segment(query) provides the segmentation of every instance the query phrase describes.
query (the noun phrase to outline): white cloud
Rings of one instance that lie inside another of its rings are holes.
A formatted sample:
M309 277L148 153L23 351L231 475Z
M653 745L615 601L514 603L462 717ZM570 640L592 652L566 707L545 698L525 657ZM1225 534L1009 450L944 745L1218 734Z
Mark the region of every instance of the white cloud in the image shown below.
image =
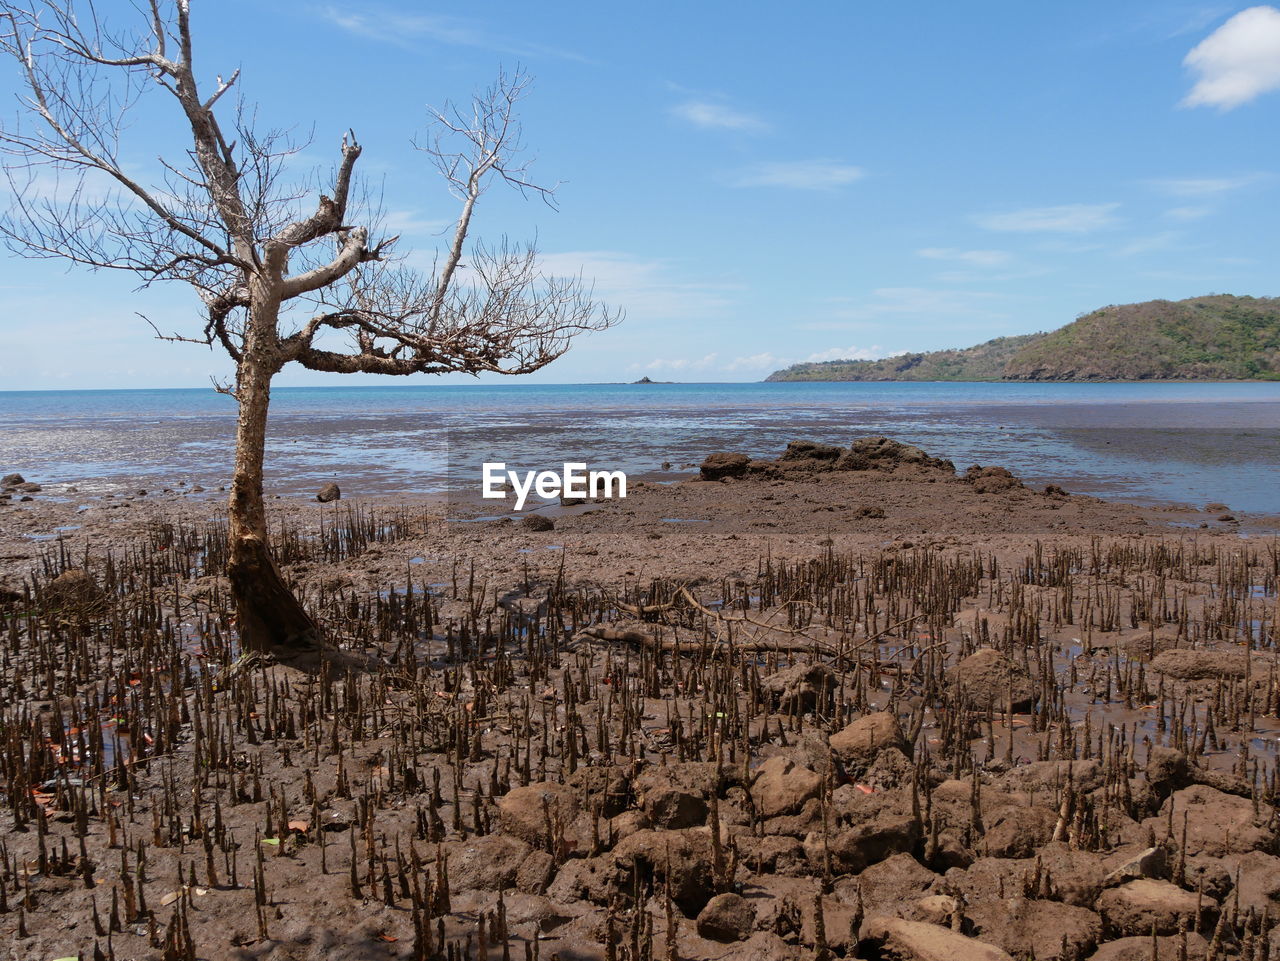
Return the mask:
M1165 212L1164 216L1168 219L1185 222L1200 219L1212 213L1212 208L1201 206L1183 206L1169 209Z
M347 6L326 6L320 12L322 17L349 33L402 47L410 47L416 42L424 40L448 45L480 48L522 57L548 57L588 63L588 58L557 48L507 37L494 33L481 24L464 18L446 15L398 13L382 6L362 6L360 13Z
M677 105L670 110L673 115L696 126L709 129L724 129L755 133L765 132L769 129L769 125L757 117L722 104L704 100L692 100Z
M1118 203L1097 204L1071 204L1025 209L1003 213L979 215L974 218L978 225L990 230L1010 232L1042 232L1085 233L1110 226L1117 222L1113 212L1119 207Z
M666 260L643 260L628 253L613 251L572 251L541 255L541 266L544 273L557 276L580 276L589 284L594 284L594 294L612 307L621 308L634 318L677 318L698 319L720 314L732 304L739 287L733 284L685 280L678 276L678 268Z
M1187 107L1206 105L1230 110L1280 86L1280 10L1270 6L1254 6L1236 14L1188 53L1183 62L1198 78L1182 102Z
M1164 192L1173 196L1184 197L1205 197L1230 192L1256 182L1263 178L1259 173L1231 177L1165 178L1151 181L1152 185Z
M630 370L648 370L652 371L667 370L673 371L690 370L705 370L715 365L719 354L712 352L700 358L694 359L689 358L655 359L647 363L634 363L630 365Z
M997 250L967 250L948 248L925 248L917 251L918 256L930 259L956 261L980 267L994 267L1003 265L1009 261L1011 256L1008 252Z
M1001 301L1003 296L994 292L914 287L885 287L872 290L872 299L857 301L847 297L833 302L832 316L847 320L863 320L873 318L912 315L928 318L963 315L1000 316L992 312L992 305ZM824 329L837 329L836 325L827 325Z
M1128 257L1151 252L1168 250L1175 247L1182 234L1171 231L1136 238L1118 249L1117 254L1123 257Z
M726 371L758 370L771 370L790 365L791 361L776 356L767 352L762 352L754 355L738 357L723 366Z
M866 174L861 168L847 164L824 159L808 161L771 162L758 164L739 172L730 179L731 185L737 187L778 187L803 190L832 190L852 183L862 178Z
M883 356L883 349L878 345L867 348L859 347L854 345L847 347L835 347L811 354L806 358L806 362L813 363L838 360L872 360Z

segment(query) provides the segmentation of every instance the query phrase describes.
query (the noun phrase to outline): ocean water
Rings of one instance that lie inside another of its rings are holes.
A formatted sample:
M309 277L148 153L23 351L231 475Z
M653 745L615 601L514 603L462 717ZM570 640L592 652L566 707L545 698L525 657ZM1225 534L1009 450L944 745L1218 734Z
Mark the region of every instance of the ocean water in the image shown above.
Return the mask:
M792 438L844 444L861 435L886 434L955 461L961 470L973 463L1005 466L1032 483L1056 482L1075 492L1150 502L1225 503L1242 512L1280 513L1280 384L753 383L622 385L399 385L384 387L279 388L273 394L267 457L267 490L284 495L310 492L333 479L349 494L480 490L479 463L496 459L521 470L555 468L567 460L659 478L679 476L716 449L775 457ZM41 483L73 483L84 493L176 486L179 480L213 489L228 483L236 408L231 398L202 390L0 391L0 472L17 471Z

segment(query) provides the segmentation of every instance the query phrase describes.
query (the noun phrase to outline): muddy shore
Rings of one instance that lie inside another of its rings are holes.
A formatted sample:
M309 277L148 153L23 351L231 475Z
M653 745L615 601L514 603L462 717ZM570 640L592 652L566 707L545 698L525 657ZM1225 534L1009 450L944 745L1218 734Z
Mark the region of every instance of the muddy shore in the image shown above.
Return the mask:
M1089 959L1265 958L1280 950L1280 824L1276 817L1280 687L1275 640L1279 564L1273 519L1235 515L1224 504L1151 509L1027 487L998 469L965 473L894 449L836 451L810 444L767 464L724 463L675 483L636 483L625 500L539 508L549 527L481 502L346 496L328 505L295 497L270 502L284 568L333 638L371 663L362 671L241 656L219 568L221 494L174 489L83 501L63 484L0 507L1 732L0 924L16 958L689 958Z

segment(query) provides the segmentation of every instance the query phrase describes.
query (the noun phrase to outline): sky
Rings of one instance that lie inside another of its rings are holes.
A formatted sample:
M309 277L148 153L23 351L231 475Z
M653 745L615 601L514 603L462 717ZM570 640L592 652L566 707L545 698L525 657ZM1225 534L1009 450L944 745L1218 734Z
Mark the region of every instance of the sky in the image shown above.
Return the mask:
M1218 293L1278 295L1276 207L1280 199L1280 8L1172 2L805 3L513 3L497 0L464 8L427 3L195 0L196 64L203 83L241 70L236 90L257 109L259 127L289 130L302 144L292 169L300 182L333 164L343 133L352 128L364 148L359 168L379 195L409 263L429 263L457 214L456 204L413 141L428 132L429 107L467 99L504 69L524 68L534 81L521 113L533 178L557 186L555 209L510 190L493 189L479 202L475 237L537 241L546 271L588 278L601 301L626 312L622 324L578 340L569 353L527 381L755 381L790 363L966 346L995 337L1052 329L1103 305ZM179 284L139 289L136 278L0 253L0 389L201 387L232 372L228 358L204 346L157 341L147 320L164 332L199 333L201 304ZM132 170L154 171L161 156L182 158L182 117L158 87L145 94L121 149ZM392 383L385 378L315 374L293 366L277 375L277 385ZM7 125L19 108L13 64L0 62L0 121ZM113 24L132 25L132 3L108 0L98 5ZM465 382L456 375L416 382Z

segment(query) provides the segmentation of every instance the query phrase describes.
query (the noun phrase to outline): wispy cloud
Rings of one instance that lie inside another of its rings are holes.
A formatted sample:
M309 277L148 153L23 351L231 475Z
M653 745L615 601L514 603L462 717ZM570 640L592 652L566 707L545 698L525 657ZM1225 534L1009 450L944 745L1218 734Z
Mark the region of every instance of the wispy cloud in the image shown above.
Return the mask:
M1179 206L1165 211L1164 216L1168 219L1183 222L1187 222L1204 218L1212 213L1212 208L1204 206Z
M856 345L845 347L835 347L813 353L806 358L806 362L813 363L838 360L871 360L876 359L884 355L883 349L878 345L870 347L860 347Z
M833 190L855 182L866 175L862 168L844 163L825 159L806 161L793 161L760 163L738 172L730 177L730 185L737 187L777 187L789 189L824 191Z
M629 369L636 371L644 370L655 371L700 371L709 369L716 365L718 354L714 352L707 354L700 358L660 358L644 363L637 362L629 365Z
M1255 6L1239 12L1187 53L1183 63L1197 78L1191 90L1182 101L1183 107L1213 106L1225 111L1246 103L1262 94L1280 87L1280 10L1270 6Z
M1160 178L1149 181L1153 187L1169 195L1180 197L1206 197L1230 192L1257 182L1265 176L1257 173L1225 177L1173 178Z
M710 100L689 100L672 107L671 112L674 116L698 127L706 129L721 129L752 133L763 133L770 129L768 124L756 116Z
M326 6L320 9L320 16L351 34L403 47L411 47L423 41L449 45L479 48L521 57L542 57L590 63L590 59L571 51L509 37L493 31L478 21L448 15L399 13L381 6L370 6L362 4L358 10L346 7Z
M752 355L740 356L735 358L724 365L724 370L731 372L771 370L791 365L792 361L786 358L776 356L768 352L763 352Z
M854 321L890 317L915 316L930 319L953 316L977 315L998 316L992 309L1003 299L1003 295L994 292L920 287L885 287L872 290L870 299L837 298L832 301L830 316L848 321ZM837 325L827 324L823 329L837 329Z
M697 319L722 314L733 302L739 288L736 284L686 280L680 276L678 266L668 261L643 259L624 252L612 251L572 251L544 254L541 258L541 267L546 274L560 276L580 276L593 286L595 295L611 306L625 309L632 317Z
M1116 252L1118 256L1129 257L1152 252L1165 251L1175 248L1182 235L1174 230L1136 238L1119 248Z
M1040 232L1085 233L1111 226L1117 222L1114 213L1119 206L1118 202L1098 204L1071 204L1023 209L1009 212L978 215L974 219L978 225L990 230L1009 232Z
M917 251L917 255L928 259L959 262L978 267L996 267L1001 266L1009 262L1012 256L1008 252L999 250L969 250L950 248L924 248Z

